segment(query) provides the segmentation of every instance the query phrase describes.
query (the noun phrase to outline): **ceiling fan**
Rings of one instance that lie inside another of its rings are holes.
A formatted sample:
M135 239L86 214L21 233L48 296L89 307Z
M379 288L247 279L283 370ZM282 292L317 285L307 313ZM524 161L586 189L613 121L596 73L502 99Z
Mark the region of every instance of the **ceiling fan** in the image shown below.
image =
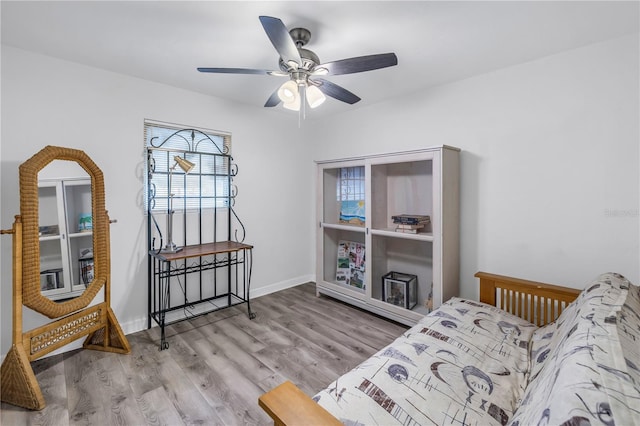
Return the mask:
M397 56L393 53L375 54L322 63L315 53L302 47L309 42L311 35L310 31L304 28L294 28L288 31L280 19L267 16L259 16L260 21L267 35L280 56L279 63L280 70L273 70L238 68L197 68L198 71L208 73L247 74L261 74L285 77L290 79L275 90L266 102L264 107L275 107L282 101L285 108L299 111L302 104L306 101L312 109L325 102L326 95L349 104L353 104L360 101L359 97L344 88L321 77L322 76L350 74L379 69L397 65Z

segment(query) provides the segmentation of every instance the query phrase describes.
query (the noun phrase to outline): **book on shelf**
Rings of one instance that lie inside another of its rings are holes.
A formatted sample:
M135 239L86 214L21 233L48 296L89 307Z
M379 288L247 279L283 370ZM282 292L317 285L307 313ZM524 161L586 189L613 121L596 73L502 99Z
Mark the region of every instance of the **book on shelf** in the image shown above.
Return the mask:
M420 229L412 229L400 228L396 228L395 231L396 232L404 233L417 234L420 232Z
M420 215L403 214L399 215L392 215L392 219L394 223L399 224L404 224L415 225L429 223L430 221L430 216L426 215Z
M405 230L414 230L421 229L425 227L425 224L423 223L421 224L397 224L396 229Z
M59 235L59 226L57 225L49 225L47 226L39 226L39 236L46 236Z

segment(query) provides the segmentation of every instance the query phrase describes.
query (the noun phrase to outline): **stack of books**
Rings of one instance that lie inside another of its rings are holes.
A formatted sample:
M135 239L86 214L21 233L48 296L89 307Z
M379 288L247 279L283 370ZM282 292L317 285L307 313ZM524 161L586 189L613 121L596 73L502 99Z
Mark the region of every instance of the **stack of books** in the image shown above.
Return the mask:
M402 214L400 215L393 215L392 218L393 222L396 226L395 231L397 232L418 234L430 221L430 217L427 215L420 215Z

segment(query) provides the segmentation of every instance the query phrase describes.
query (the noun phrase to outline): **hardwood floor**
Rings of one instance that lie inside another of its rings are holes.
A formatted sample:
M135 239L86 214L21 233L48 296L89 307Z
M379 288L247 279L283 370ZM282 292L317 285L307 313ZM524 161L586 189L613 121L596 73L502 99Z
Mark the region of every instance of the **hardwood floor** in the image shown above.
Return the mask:
M286 380L290 380L311 396L395 339L408 328L324 296L316 297L314 284L310 283L251 300L251 304L258 317L249 321L245 304L175 324L167 328L168 350L158 351L159 331L157 327L127 335L132 351L129 356L88 350L78 350L36 361L33 366L47 405L41 412L31 411L1 403L0 423L4 426L18 425L270 425L270 418L258 407L257 400L260 395Z

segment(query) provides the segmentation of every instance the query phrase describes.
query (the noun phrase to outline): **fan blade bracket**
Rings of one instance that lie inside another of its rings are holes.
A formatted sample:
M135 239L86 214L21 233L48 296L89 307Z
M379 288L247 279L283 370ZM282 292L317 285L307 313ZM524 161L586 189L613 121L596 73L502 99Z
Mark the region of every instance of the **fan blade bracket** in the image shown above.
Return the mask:
M268 71L267 73L272 76L281 77L289 77L289 73L284 72L280 71Z
M310 75L315 76L324 76L329 74L329 70L327 68L320 66L316 66L310 74Z

